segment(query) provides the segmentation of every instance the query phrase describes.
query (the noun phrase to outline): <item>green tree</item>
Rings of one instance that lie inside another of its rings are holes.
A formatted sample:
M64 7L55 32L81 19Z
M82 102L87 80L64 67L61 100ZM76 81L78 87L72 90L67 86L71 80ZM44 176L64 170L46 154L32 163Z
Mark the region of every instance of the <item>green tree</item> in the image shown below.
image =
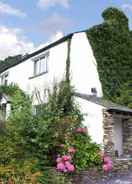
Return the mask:
M120 89L124 84L131 80L132 80L132 74L131 76L132 70L132 39L131 32L128 27L128 19L125 14L121 11L115 8L109 8L104 11L102 15L104 19L104 21L102 24L95 26L87 31L87 35L89 39L91 44L97 61L97 65L99 73L99 76L102 83L103 93L105 98L114 102L117 102L117 98L121 95L122 91Z
M120 95L117 99L117 102L120 104L128 106L130 108L132 108L132 81L128 81L128 82L124 84L120 90Z

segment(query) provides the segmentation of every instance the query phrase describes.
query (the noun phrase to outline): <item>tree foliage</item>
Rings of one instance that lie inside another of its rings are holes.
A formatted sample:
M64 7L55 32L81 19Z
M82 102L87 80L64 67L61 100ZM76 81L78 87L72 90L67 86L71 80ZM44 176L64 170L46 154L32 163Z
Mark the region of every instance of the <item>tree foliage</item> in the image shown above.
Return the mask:
M121 92L120 91L120 96L116 99L118 103L129 107L130 108L132 108L132 81L129 81L127 82L122 86L120 90Z
M111 100L115 102L119 102L117 99L124 91L121 90L121 87L126 83L131 80L132 80L132 74L131 76L132 70L132 36L131 32L128 27L128 20L125 14L121 11L115 8L108 8L108 9L104 11L102 15L105 21L101 24L93 27L87 31L87 35L89 39L93 49L97 62L98 69L101 82L102 82L102 86L104 95L104 98Z
M0 73L1 73L7 69L19 63L23 58L23 56L21 55L18 55L14 56L9 56L5 59L4 60L0 60Z

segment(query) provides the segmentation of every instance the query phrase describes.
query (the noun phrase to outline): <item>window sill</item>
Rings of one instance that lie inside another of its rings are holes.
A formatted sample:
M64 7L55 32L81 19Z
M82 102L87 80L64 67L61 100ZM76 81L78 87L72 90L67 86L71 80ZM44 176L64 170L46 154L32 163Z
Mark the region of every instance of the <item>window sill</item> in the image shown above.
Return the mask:
M35 75L31 77L28 78L31 79L32 79L43 75L49 72L47 71L45 72L43 72L39 74Z

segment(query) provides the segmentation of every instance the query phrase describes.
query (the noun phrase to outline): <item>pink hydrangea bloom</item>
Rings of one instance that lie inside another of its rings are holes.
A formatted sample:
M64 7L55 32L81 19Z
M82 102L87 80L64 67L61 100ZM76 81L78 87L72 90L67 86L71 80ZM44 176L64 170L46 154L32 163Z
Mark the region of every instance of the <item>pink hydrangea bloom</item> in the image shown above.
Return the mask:
M62 157L63 161L67 161L71 160L71 156L69 155L65 155L63 156Z
M58 157L56 160L57 164L58 163L62 162L62 158Z
M77 133L81 133L82 129L83 128L77 128L76 131Z
M103 160L105 164L111 162L111 161L110 157L106 156L104 156Z
M65 165L61 162L59 163L57 163L57 170L63 172L66 170Z
M72 147L71 146L68 150L68 153L73 154L77 151Z
M87 133L88 132L87 127L81 128L80 127L76 129L76 132L79 133Z
M112 168L112 163L108 163L107 165L110 171Z
M103 170L106 172L110 171L112 168L112 161L110 157L105 155L103 157L103 161L104 165L103 166Z
M110 171L109 170L109 168L108 164L104 164L103 166L103 170L106 172Z
M68 172L74 172L75 170L75 169L74 165L67 161L65 163L65 167L67 168Z

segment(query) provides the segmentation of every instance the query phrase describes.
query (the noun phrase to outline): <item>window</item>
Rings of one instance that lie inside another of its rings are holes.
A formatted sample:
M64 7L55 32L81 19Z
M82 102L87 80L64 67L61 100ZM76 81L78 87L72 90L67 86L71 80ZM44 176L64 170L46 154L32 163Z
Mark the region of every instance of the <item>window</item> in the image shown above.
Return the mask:
M49 56L49 52L46 53L38 58L36 60L35 58L34 65L34 76L39 75L45 73L49 72L48 71L48 64Z
M1 75L1 85L7 85L8 83L8 76L9 74L7 72Z
M92 95L95 95L96 97L97 93L97 89L94 87L90 89L92 90L91 91Z

